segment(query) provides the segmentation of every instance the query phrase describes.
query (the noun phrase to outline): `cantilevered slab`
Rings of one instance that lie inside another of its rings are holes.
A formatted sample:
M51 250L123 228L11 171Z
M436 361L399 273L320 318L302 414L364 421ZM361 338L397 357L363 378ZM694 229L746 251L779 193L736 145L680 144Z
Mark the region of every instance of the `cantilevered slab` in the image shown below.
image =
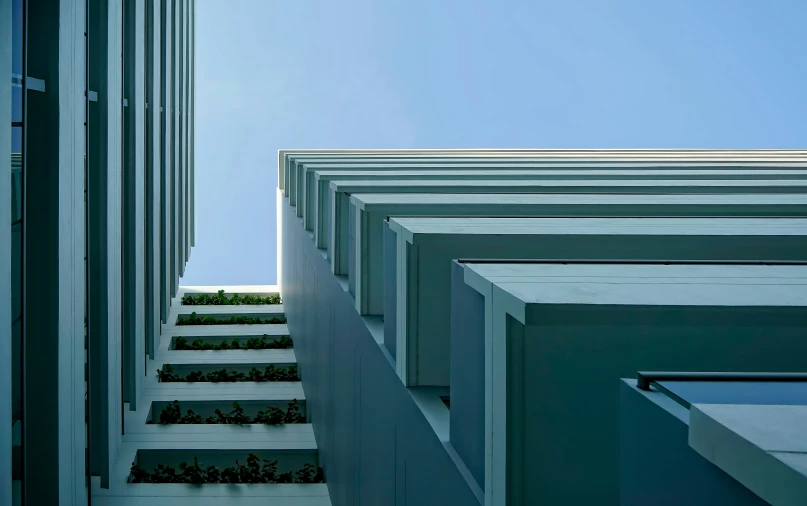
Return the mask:
M807 497L807 405L784 405L696 404L691 407L689 441L692 448L771 504L775 506L795 506L804 504Z
M757 166L771 168L782 168L784 164L794 164L792 168L804 163L807 152L791 150L555 150L380 150L323 151L318 153L280 150L278 160L278 184L293 207L302 196L298 192L305 183L305 171L331 168L340 169L387 170L426 167L439 164L446 168L488 167L492 169L552 167L593 168L628 168L634 166L677 168L682 169L707 166L733 168Z
M356 306L362 314L379 315L384 309L370 305L374 295L382 292L382 223L387 217L406 216L590 217L603 216L617 217L714 216L768 217L773 216L792 217L807 216L807 196L803 195L554 195L494 194L353 194L351 198L350 213L347 231L341 227L333 231L329 251L334 274L348 274L350 289L356 299ZM334 216L332 223L340 223L339 217Z
M807 317L807 268L800 266L743 266L568 264L464 264L464 282L484 297L484 337L465 335L468 347L484 339L485 379L485 505L503 506L506 494L523 499L523 504L618 504L618 434L619 378L635 374L636 370L787 372L803 369L807 343L804 324Z
M807 171L795 170L732 170L728 169L714 170L699 169L683 170L664 170L642 169L620 170L589 170L585 169L569 170L526 169L516 170L498 169L494 171L489 169L465 170L386 170L332 170L328 169L307 171L305 189L302 193L304 204L303 216L306 230L314 230L318 248L326 248L329 218L328 189L331 181L449 181L472 180L486 181L495 180L505 181L516 180L633 180L649 179L696 180L700 179L715 180L746 180L807 179ZM314 183L310 183L312 176Z
M539 173L524 179L506 180L476 180L471 177L457 180L423 181L419 180L401 181L394 180L356 181L331 180L328 194L319 213L323 221L322 225L315 223L318 232L325 227L331 227L331 215L346 219L350 194L411 193L439 193L443 194L468 193L506 193L609 194L753 194L807 193L805 180L792 179L780 180L744 180L698 179L692 180L664 179L662 171L656 171L657 177L634 180L594 179L579 180L541 179ZM622 175L624 171L613 171ZM306 223L307 230L312 228Z
M451 259L498 259L695 261L731 262L736 261L807 261L807 219L685 218L417 218L390 218L384 246L382 293L371 293L370 307L383 306L386 345L396 360L398 374L407 386L448 386L450 366Z

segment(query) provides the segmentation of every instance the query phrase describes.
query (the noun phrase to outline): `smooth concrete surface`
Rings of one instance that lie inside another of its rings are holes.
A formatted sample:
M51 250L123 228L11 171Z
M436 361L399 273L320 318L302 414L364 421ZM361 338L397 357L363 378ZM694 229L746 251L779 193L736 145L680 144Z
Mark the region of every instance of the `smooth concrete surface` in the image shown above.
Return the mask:
M296 206L301 197L297 191L304 183L305 169L347 169L388 170L414 168L429 170L437 168L470 168L474 167L494 169L521 168L640 168L644 167L674 169L713 167L720 168L758 167L771 168L804 168L804 152L795 150L711 150L615 149L611 150L591 149L525 149L521 150L501 149L468 149L446 150L278 150L278 186L289 199L292 206Z
M661 392L638 390L635 380L623 379L619 387L619 460L620 506L708 506L721 505L744 506L762 506L768 503L692 449L688 444L690 411Z
M804 322L807 317L807 268L800 266L751 266L567 264L465 264L465 282L485 296L485 435L485 504L489 505L514 504L615 504L619 503L618 380L642 370L787 372L804 370L807 351Z
M323 197L321 214L322 224L316 227L326 233L330 224L331 216L346 216L350 194L410 193L469 194L481 193L498 194L514 193L531 194L686 194L758 194L805 193L806 186L804 180L674 180L664 179L663 172L658 172L656 178L633 180L594 179L580 180L537 179L527 178L511 180L496 180L402 181L381 180L377 181L331 181L327 195ZM314 236L319 248L328 241L318 239L319 229ZM311 230L315 228L305 216L306 229ZM305 208L300 204L298 211Z
M567 170L756 170L762 171L803 170L807 167L807 151L791 150L715 150L613 149L609 150L595 149L556 150L552 149L479 149L351 150L278 150L278 192L287 198L296 215L302 217L304 212L304 186L307 179L306 171L372 171L376 172L410 170L428 171L454 169L463 170L512 170L516 169ZM282 242L282 206L277 198L277 241ZM282 261L278 259L278 280L283 280ZM319 248L326 244L317 237ZM335 274L342 274L337 266Z
M417 218L392 218L384 224L398 240L396 247L385 249L383 279L396 279L394 284L369 281L369 286L380 284L388 289L382 294L371 293L370 307L384 308L385 323L393 321L396 325L385 332L385 340L396 345L396 362L400 376L407 386L449 385L451 298L450 268L452 259L536 259L694 261L807 261L807 219L685 218Z
M357 307L362 314L379 315L383 308L371 305L374 294L381 294L383 221L389 217L404 216L585 217L656 217L663 216L690 217L704 216L713 217L807 217L807 196L803 195L535 195L513 194L353 194L350 200L350 217L342 223L343 217L334 216L332 222L335 228L332 232L329 250L332 272L341 275L347 274L355 293Z
M675 180L797 180L807 178L807 172L796 170L652 170L643 169L623 170L554 170L538 169L526 170L488 169L466 170L423 170L353 171L326 169L306 170L305 187L301 192L303 197L302 209L306 229L314 231L317 248L327 248L327 238L330 215L329 185L331 181L381 181L398 182L421 181L458 181L567 180L635 180L652 179Z
M0 284L3 288L0 292L0 333L8 337L0 340L0 363L4 364L0 378L0 478L0 506L11 506L13 497L12 488L12 423L19 419L18 407L21 403L14 377L20 377L21 357L12 350L19 347L12 325L16 315L12 315L12 251L13 245L11 224L13 220L12 207L12 174L18 171L9 166L9 170L4 170L0 178L0 242L3 246L0 250ZM0 160L11 160L11 151L12 85L10 79L0 80ZM0 2L0 35L0 68L5 70L7 76L12 67L12 1L4 0Z
M374 504L392 504L418 506L479 505L481 497L468 470L447 446L448 440L440 436L431 423L444 424L449 410L438 398L425 403L403 386L383 351L383 339L379 344L355 309L351 298L331 271L327 260L321 256L287 199L283 199L282 246L282 285L284 304L306 395L309 416L313 425L333 505Z
M450 323L450 394L451 410L453 414L450 419L450 442L471 473L480 488L484 487L485 475L485 401L484 397L485 379L485 297L464 282L464 266L456 262L451 262Z
M717 466L774 506L794 506L804 504L807 497L807 405L692 404L689 437L689 445L708 461Z

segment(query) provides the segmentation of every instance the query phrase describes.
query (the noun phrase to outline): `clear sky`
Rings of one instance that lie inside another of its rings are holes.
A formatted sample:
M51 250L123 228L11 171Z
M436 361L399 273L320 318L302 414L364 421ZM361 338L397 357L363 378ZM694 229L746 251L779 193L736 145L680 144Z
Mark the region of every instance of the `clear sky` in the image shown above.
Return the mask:
M801 0L313 0L197 0L196 66L196 242L182 285L275 284L275 199L277 150L281 148L792 148L807 147L807 2Z

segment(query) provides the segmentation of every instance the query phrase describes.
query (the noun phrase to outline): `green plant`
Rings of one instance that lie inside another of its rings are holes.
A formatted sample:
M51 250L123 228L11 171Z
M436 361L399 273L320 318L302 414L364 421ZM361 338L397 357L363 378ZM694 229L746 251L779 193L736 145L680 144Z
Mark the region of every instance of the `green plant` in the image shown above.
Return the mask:
M264 319L260 317L238 316L231 316L227 319L220 319L210 316L199 316L196 312L192 312L188 317L177 321L176 325L239 325L244 324L248 325L255 324L282 324L286 323L286 317L275 317Z
M322 468L316 467L309 463L306 463L304 467L295 473L295 483L319 483L324 482L324 478Z
M163 382L240 382L244 381L267 382L300 381L296 364L288 367L277 367L273 365L267 366L263 372L253 367L248 374L237 371L229 371L224 368L204 374L202 371L191 371L184 377L175 373L173 367L169 364L165 364L162 369L158 369L158 381Z
M284 416L284 422L289 424L300 423L305 423L305 417L300 413L300 409L297 400L293 399L289 404L286 412Z
M276 295L272 295L265 297L252 295L248 295L241 297L236 293L231 298L225 297L225 290L219 290L216 294L212 295L208 294L190 295L183 296L181 300L182 305L250 305L273 304L278 304L282 303L280 296Z
M167 405L161 412L159 416L159 424L268 424L272 425L306 423L305 416L300 413L298 401L294 399L288 403L287 411L274 406L269 406L266 411L259 411L254 418L250 418L238 402L233 402L233 410L226 413L217 408L212 416L205 418L197 414L192 410L187 410L186 415L181 415L180 402L176 400ZM146 423L154 423L150 421Z
M160 413L159 420L159 424L176 424L180 423L181 418L181 412L178 400L176 400L168 404L168 406Z
M186 380L175 374L173 367L169 364L165 364L162 369L157 370L158 377L158 381L163 382L177 382L186 381Z
M265 334L261 337L248 338L247 342L243 346L239 339L235 338L230 341L225 339L217 344L213 344L205 342L201 339L196 339L188 344L188 338L182 337L177 337L174 342L174 350L190 350L194 351L217 350L244 349L252 350L259 349L289 349L293 347L293 342L289 336L283 336L270 340L268 335Z
M238 402L233 402L233 410L228 413L224 413L220 409L216 409L213 416L206 419L205 423L212 424L239 424L239 425L252 423L252 419L244 413L244 410Z
M269 406L266 411L259 411L255 419L255 423L274 425L278 425L284 423L285 417L284 411L280 408L273 406Z

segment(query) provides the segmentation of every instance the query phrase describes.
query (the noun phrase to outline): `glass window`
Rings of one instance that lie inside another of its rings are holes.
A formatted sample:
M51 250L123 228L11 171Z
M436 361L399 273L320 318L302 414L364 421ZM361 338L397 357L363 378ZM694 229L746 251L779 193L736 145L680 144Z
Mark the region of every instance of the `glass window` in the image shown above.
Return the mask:
M17 223L12 226L12 317L12 321L19 319L21 315L22 273L22 223Z
M18 222L22 217L22 127L12 127L12 134L11 165L11 184L12 182L11 209L12 223Z

